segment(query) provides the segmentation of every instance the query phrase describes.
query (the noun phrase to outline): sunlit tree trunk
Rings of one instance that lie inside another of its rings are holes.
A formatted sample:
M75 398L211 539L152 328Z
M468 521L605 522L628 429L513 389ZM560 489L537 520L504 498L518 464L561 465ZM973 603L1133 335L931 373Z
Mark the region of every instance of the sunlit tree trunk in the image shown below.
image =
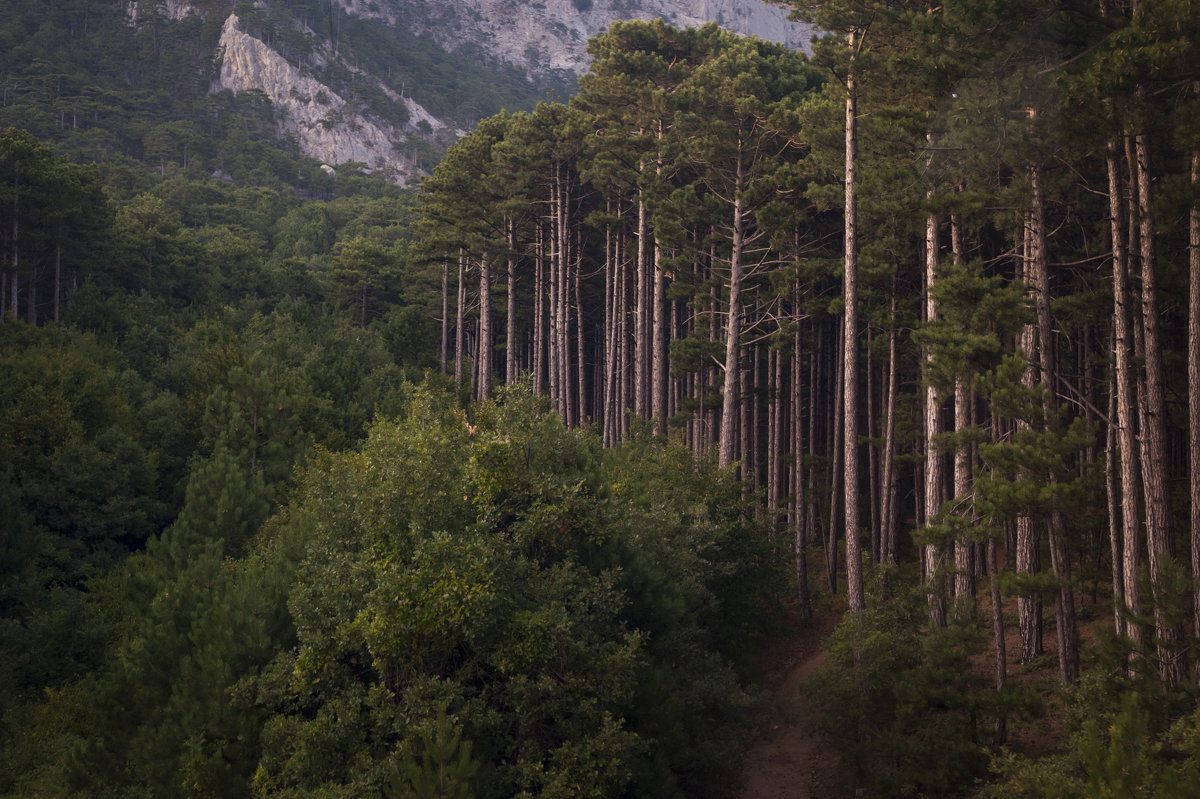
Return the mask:
M518 372L517 343L517 264L515 223L509 218L506 222L507 255L506 264L507 305L506 314L506 353L505 382L510 383L515 380Z
M936 447L936 438L942 431L941 406L936 387L927 379L924 391L925 470L924 475L924 525L929 526L940 509L943 499L943 483L942 458ZM946 626L946 591L943 570L943 547L937 543L927 543L923 549L930 620L936 626ZM926 218L925 255L925 322L929 324L938 320L938 313L934 293L936 283L940 249L938 217L931 213ZM931 362L932 354L926 353L926 363Z
M736 190L733 206L732 229L732 249L730 257L729 292L726 317L723 395L718 456L719 465L723 468L731 466L736 459L736 435L738 404L738 384L740 376L740 340L741 292L743 277L743 264L742 260L745 230L745 224L741 194L743 179L743 166L741 154L739 149L736 167Z
M1111 577L1113 597L1114 631L1119 636L1124 635L1125 594L1122 564L1122 516L1117 481L1117 465L1114 461L1118 456L1116 385L1115 376L1110 373L1109 381L1105 451L1109 454L1105 461L1105 478L1110 548L1112 558ZM1116 350L1115 335L1110 340L1112 351Z
M533 323L533 356L532 360L533 390L535 395L541 396L545 391L547 348L546 269L545 256L544 225L538 223L536 231L535 251L534 255L535 263Z
M455 385L457 390L461 391L463 386L464 334L464 321L466 298L465 273L465 254L460 250L458 268L456 312L455 361Z
M1121 532L1121 548L1113 552L1114 559L1120 557L1120 565L1114 564L1114 573L1118 568L1122 571L1123 608L1130 618L1127 622L1123 613L1117 629L1132 638L1136 652L1141 650L1143 643L1141 627L1131 619L1140 613L1138 574L1140 523L1139 497L1140 486L1137 468L1136 419L1134 412L1134 390L1132 372L1131 314L1129 308L1130 293L1128 283L1129 261L1125 210L1117 144L1109 141L1106 159L1109 193L1113 291L1114 387L1116 406L1116 451L1119 464L1119 484Z
M639 190L637 226L638 249L636 267L636 294L634 352L634 412L640 418L645 418L648 414L649 369L651 341L650 315L651 293L651 282L647 275L650 253L648 212L644 198Z
M481 403L490 397L492 378L492 329L490 285L491 281L490 268L490 255L484 252L479 260L480 284L479 338L477 364L477 398Z

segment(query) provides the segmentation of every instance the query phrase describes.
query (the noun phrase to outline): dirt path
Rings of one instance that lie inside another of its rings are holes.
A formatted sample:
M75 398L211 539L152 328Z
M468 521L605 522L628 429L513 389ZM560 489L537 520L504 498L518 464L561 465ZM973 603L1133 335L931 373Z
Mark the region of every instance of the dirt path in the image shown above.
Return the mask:
M837 618L832 614L803 626L798 625L793 633L780 640L766 669L766 678L784 711L783 720L769 736L753 744L744 757L743 787L738 799L838 799L855 796L855 792L836 752L821 737L806 734L804 721L808 714L808 701L798 692L798 686L808 679L826 660L826 654L819 645L833 628Z

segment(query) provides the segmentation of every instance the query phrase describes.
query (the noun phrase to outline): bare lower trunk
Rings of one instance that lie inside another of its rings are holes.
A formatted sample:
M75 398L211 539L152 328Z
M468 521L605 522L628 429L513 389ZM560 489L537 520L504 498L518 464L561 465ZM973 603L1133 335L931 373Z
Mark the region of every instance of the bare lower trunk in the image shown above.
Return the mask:
M605 278L603 320L604 341L602 358L603 368L602 374L603 390L600 411L602 418L602 431L604 447L614 446L616 439L613 428L615 376L615 316L617 312L615 288L616 240L611 226L606 226L604 274Z
M492 380L492 331L490 285L490 255L484 252L479 262L480 274L480 303L479 330L477 399L481 402L485 401L490 397Z
M668 374L667 351L668 339L666 321L666 278L661 263L661 247L656 236L653 249L654 257L653 315L652 328L652 361L651 412L655 419L655 433L664 437L667 433L667 382Z
M737 390L740 371L740 336L741 292L743 276L744 216L742 203L739 190L734 202L732 226L733 231L730 261L729 294L725 335L724 378L723 398L718 459L722 469L731 466L735 460L735 433L738 404ZM737 185L740 189L742 181L742 162L740 151L737 163Z
M455 366L455 385L457 390L461 391L463 386L464 334L464 322L466 291L465 282L465 256L460 250L458 268L456 313Z
M1117 636L1125 635L1125 594L1123 574L1120 561L1123 550L1122 546L1121 513L1117 489L1117 466L1114 459L1118 451L1117 446L1116 397L1115 378L1110 376L1106 432L1106 452L1110 455L1105 460L1105 476L1111 560L1111 577L1113 596L1114 630Z
M1111 141L1108 146L1107 159L1113 264L1114 388L1115 392L1121 526L1121 547L1120 552L1125 620L1121 628L1132 640L1135 651L1140 651L1143 645L1142 629L1133 619L1141 612L1138 581L1140 521L1139 503L1140 485L1137 469L1136 430L1132 368L1131 316L1129 305L1127 228L1117 145ZM1114 561L1119 552L1113 551Z
M587 388L587 371L585 355L585 323L582 311L581 292L580 286L582 265L577 254L573 268L573 301L575 309L576 329L576 365L577 405L573 418L578 425L587 422L589 408ZM577 245L576 249L578 254L580 249Z
M1147 134L1140 133L1134 138L1137 163L1141 261L1142 269L1142 323L1144 330L1146 397L1144 408L1147 424L1142 436L1142 467L1150 573L1155 602L1156 631L1159 641L1160 674L1167 685L1176 685L1186 677L1186 653L1181 623L1167 620L1166 570L1174 557L1175 548L1166 483L1168 465L1165 394L1160 336L1152 189Z
M517 268L515 227L513 221L507 220L507 240L508 250L506 262L506 277L507 295L505 345L506 354L504 379L506 383L512 383L518 375L517 320L517 301L516 282Z
M637 228L638 245L636 267L636 321L634 347L634 412L638 417L645 418L648 414L649 400L647 396L649 389L648 371L650 342L649 306L652 300L647 271L652 267L649 263L649 230L647 209L643 198L639 196Z
M442 309L441 332L440 367L441 374L446 374L448 369L449 305L448 285L449 279L449 260L444 258L442 276Z
M935 387L927 380L924 390L924 431L925 435L924 514L923 523L927 528L939 512L943 497L942 459L935 443L936 438L942 431L940 401ZM942 565L943 549L940 544L930 543L923 548L930 620L936 626L946 626L946 592ZM930 324L937 320L938 314L933 292L936 282L940 248L938 232L939 224L937 217L931 213L926 220L925 265L925 321ZM933 356L926 353L925 359L928 364Z
M857 165L857 116L854 66L852 63L847 78L845 136L846 142L845 165L845 228L844 235L845 261L843 294L845 302L843 345L844 403L844 443L845 453L844 476L845 521L848 607L853 612L865 610L865 601L859 540L858 481L858 293L856 171ZM853 33L849 39L852 52L855 42Z
M794 334L793 372L791 398L792 440L793 455L792 482L792 520L798 600L801 616L806 619L812 616L807 570L808 527L806 523L807 510L805 499L805 488L803 419L800 399L802 395L801 366L801 330L798 318ZM798 306L799 291L797 287L796 296Z
M532 362L533 392L540 397L545 391L547 338L546 301L546 289L544 227L540 223L537 228L534 258L535 264L533 314L533 345Z
M1040 594L1023 592L1018 598L1018 621L1021 643L1021 661L1026 664L1043 653L1042 600ZM1016 570L1018 574L1031 576L1041 572L1040 550L1040 530L1037 521L1026 513L1018 517L1016 524ZM1028 322L1023 327L1020 338L1020 348L1027 360L1021 382L1026 389L1032 390L1035 384L1034 365L1036 342L1036 326ZM1021 269L1023 280L1028 281L1028 274L1031 249L1031 240L1027 227L1022 231L1023 253ZM1019 431L1028 431L1033 428L1026 419L1017 419L1016 426Z
M755 374L758 370L758 348L752 345L746 354L738 391L738 413L740 417L738 424L738 453L735 457L742 463L742 498L749 498L749 492L756 488L752 483L757 480L758 472L754 449L754 434L758 429L754 415L754 382Z

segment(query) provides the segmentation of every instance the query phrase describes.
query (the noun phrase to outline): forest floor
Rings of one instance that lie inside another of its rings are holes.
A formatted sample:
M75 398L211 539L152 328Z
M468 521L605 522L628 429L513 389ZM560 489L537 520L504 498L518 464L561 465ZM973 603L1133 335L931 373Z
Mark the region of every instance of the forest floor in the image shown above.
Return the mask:
M825 608L809 621L791 620L785 633L779 636L757 668L780 708L779 720L767 735L750 746L743 757L743 786L738 799L837 799L854 796L853 778L837 753L821 736L807 731L809 702L799 689L826 661L826 653L822 645L840 618L840 613Z

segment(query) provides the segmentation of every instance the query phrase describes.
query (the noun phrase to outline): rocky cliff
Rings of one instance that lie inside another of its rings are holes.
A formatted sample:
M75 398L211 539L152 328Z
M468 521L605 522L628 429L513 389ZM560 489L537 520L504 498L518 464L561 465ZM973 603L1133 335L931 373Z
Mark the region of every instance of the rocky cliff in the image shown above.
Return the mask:
M359 161L372 171L385 170L400 182L407 182L416 172L413 160L402 148L409 134L392 126L366 118L360 109L349 109L346 100L311 75L294 66L266 44L242 31L237 15L230 15L223 28L220 43L222 55L217 88L237 91L260 90L271 99L280 133L295 137L304 153L331 165ZM413 101L407 100L410 118L427 120L440 125Z
M661 18L678 27L697 27L712 21L734 32L778 42L798 50L807 50L812 35L809 26L788 20L786 9L757 0L455 0L337 0L349 14L378 17L392 24L402 24L433 37L449 52L468 46L475 47L492 57L524 69L532 76L551 70L569 70L579 74L588 68L587 39L607 29L614 21Z

